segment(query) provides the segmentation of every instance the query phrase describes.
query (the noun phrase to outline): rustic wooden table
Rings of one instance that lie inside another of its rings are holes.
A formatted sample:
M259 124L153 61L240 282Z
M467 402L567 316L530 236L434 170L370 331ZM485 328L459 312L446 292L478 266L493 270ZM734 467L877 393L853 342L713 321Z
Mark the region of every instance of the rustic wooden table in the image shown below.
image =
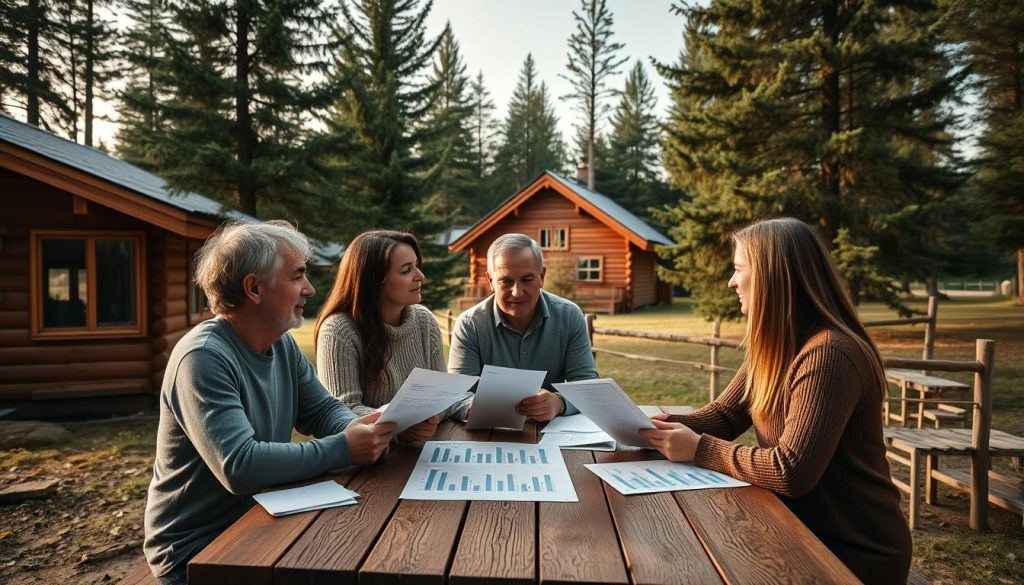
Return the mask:
M257 505L189 563L190 585L357 583L818 583L858 583L855 577L771 492L755 487L623 496L582 466L586 463L649 459L656 453L643 450L609 453L563 450L563 455L580 501L576 503L400 500L399 496L419 454L419 447L403 446L394 450L385 463L339 473L333 478L361 494L359 505L273 518ZM466 430L462 424L443 423L434 439L527 442L537 441L537 427L529 422L524 432Z

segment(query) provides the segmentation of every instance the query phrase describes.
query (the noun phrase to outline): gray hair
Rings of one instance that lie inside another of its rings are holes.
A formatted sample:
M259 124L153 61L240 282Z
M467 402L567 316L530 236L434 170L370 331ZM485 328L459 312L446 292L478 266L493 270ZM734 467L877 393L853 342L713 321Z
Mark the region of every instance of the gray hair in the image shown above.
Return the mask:
M309 239L285 220L274 220L261 223L226 222L208 239L196 255L195 283L203 289L214 313L223 315L241 307L245 299L243 280L246 275L254 274L263 282L271 281L283 261L282 255L288 249L292 249L308 261L312 255L312 245Z
M493 273L494 269L494 261L499 256L503 256L523 250L528 249L532 251L535 258L538 269L543 268L545 265L542 251L537 242L528 236L517 233L510 233L498 237L491 245L488 249L487 256L487 266L488 272Z

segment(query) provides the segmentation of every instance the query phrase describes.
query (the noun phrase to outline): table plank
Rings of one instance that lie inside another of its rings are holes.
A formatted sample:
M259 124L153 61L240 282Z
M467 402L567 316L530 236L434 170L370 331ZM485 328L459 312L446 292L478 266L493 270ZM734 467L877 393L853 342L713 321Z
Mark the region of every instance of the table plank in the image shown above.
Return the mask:
M188 582L194 585L270 585L273 577L273 565L322 512L315 511L274 518L259 505L254 505L250 510L192 559L188 566ZM352 468L331 477L344 486L350 481L356 470ZM294 484L296 486L317 482L325 479L321 477Z
M446 570L453 553L468 505L467 501L441 501L403 500L360 570L359 579L361 584L393 584L397 575L401 575L402 582L412 584L428 583L444 584L446 577ZM487 441L491 431L468 430L461 424L448 423L440 426L434 440L462 440Z
M817 538L804 524L769 491L752 486L743 488L715 489L675 492L674 496L681 506L716 565L730 585L786 583L859 583L856 578Z
M540 582L553 584L584 582L595 583L629 583L621 550L599 477L585 468L584 464L595 463L591 451L561 450L579 500L577 503L543 502L539 503L540 551Z
M637 584L654 583L687 583L706 584L723 582L718 572L671 493L661 493L625 496L606 484L603 486L632 578ZM611 453L594 453L598 463L645 460L652 458L652 451L631 450Z
M450 584L473 583L534 583L537 577L536 560L536 503L516 501L472 501L470 505L450 572ZM523 432L494 430L490 438L492 442L511 442L536 443L537 425L528 421Z
M397 506L399 496L411 472L419 453L419 446L402 445L394 448L388 460L362 468L348 486L360 494L359 505L324 510L275 566L275 584L356 583L357 570Z

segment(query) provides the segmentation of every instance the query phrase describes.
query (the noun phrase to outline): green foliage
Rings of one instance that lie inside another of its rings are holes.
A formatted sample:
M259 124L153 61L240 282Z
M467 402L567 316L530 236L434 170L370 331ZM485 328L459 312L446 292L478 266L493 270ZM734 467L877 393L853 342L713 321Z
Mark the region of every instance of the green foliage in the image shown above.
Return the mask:
M482 70L470 84L470 99L471 115L469 121L471 137L469 152L471 165L476 183L474 200L467 203L467 217L470 222L477 221L494 208L500 200L494 184L494 156L497 145L498 130L494 116L495 106L485 85Z
M672 99L665 143L665 166L673 185L693 198L658 214L678 243L661 251L674 265L664 275L698 295L697 310L707 317L737 318L736 310L724 286L731 261L726 235L749 222L770 216L791 215L815 225L830 242L845 228L851 241L880 247L872 259L877 275L925 277L933 273L933 263L953 253L934 235L953 230L945 207L962 182L949 133L951 116L945 107L963 77L952 70L932 25L943 15L932 3L812 3L778 0L765 5L712 1L706 6L686 5L676 10L687 18L684 50L675 66L658 65L670 84ZM845 274L853 291L873 289L875 282L858 282L867 272Z
M502 194L498 200L502 200L526 185L544 171L561 169L564 161L564 145L558 131L558 119L550 102L545 82L538 82L533 54L528 54L519 75L518 82L511 99L501 134L501 143L498 149L495 173L495 184Z

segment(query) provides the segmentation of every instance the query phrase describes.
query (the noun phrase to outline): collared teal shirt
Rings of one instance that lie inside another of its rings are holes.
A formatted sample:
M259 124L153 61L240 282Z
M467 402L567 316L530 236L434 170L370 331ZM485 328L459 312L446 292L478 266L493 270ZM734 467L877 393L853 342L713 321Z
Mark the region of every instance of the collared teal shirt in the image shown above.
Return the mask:
M577 305L558 296L542 290L534 319L523 334L504 323L493 295L463 313L454 326L448 364L448 372L479 376L484 365L547 371L542 387L553 392L552 383L590 379L598 377L583 313ZM567 401L565 414L573 414L579 411Z

